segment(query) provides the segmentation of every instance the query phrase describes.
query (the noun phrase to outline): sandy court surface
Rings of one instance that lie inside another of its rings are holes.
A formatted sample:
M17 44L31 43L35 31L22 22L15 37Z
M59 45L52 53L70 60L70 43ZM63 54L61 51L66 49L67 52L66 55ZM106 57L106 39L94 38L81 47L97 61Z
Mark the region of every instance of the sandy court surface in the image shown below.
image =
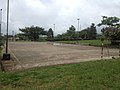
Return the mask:
M14 56L19 60L17 67L17 68L21 68L20 67L19 63L25 68L29 68L39 66L54 65L58 64L71 63L81 62L86 61L99 59L100 61L101 53L101 48L97 47L90 46L78 45L66 44L62 44L47 42L10 42L9 45L10 52L15 55L11 55ZM110 56L118 56L118 50L116 49L111 49L110 52ZM107 53L107 49L104 49L104 57L108 57Z

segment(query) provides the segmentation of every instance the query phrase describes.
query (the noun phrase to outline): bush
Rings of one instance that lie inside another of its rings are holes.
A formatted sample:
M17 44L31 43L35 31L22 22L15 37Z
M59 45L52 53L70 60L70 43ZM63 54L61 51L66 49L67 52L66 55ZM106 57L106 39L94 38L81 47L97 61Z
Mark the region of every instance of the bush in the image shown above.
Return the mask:
M0 46L4 45L5 41L3 37L0 37Z

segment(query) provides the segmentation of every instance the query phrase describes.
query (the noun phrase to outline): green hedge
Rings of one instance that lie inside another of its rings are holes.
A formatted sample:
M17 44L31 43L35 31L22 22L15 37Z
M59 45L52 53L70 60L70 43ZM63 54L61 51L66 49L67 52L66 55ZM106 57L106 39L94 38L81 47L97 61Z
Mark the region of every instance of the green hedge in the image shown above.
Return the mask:
M0 37L0 46L4 45L5 41L3 37Z

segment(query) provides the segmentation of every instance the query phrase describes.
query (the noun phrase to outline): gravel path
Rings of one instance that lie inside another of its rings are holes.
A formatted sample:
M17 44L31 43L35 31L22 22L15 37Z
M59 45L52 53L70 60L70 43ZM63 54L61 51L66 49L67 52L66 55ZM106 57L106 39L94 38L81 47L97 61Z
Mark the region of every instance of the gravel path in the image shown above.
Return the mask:
M16 63L17 62L20 62L15 67L19 69L23 67L26 68L36 67L40 66L53 65L59 64L72 63L80 62L92 60L100 60L101 54L101 48L97 47L90 46L78 45L66 44L62 44L47 42L10 42L9 45L10 52L12 53L13 58L17 59ZM110 50L110 56L118 56L118 51L117 49L114 49ZM104 49L104 57L108 57L107 53L107 49Z

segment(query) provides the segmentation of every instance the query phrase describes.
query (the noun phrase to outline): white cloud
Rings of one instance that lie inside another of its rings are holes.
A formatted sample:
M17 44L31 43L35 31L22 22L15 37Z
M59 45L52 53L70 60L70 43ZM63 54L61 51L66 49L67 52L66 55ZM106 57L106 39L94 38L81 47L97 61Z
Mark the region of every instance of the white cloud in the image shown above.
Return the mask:
M35 8L44 8L42 9L47 8L38 0L25 0L26 3L29 7L37 9Z
M72 23L77 29L77 18L80 18L80 23L83 29L84 28L90 26L91 23L99 23L101 18L101 16L105 15L112 16L116 16L120 17L119 9L120 7L119 2L120 4L120 0L111 0L113 1L105 0L10 0L10 31L11 33L13 29L14 30L17 32L18 32L18 28L24 28L25 26L38 25L44 27L46 30L50 28L50 27L53 28L53 25L55 22L56 26L56 34L59 33L65 32L69 27ZM3 10L3 22L6 22L6 0L0 0L0 8L4 9ZM3 26L4 26L5 29L5 23Z

